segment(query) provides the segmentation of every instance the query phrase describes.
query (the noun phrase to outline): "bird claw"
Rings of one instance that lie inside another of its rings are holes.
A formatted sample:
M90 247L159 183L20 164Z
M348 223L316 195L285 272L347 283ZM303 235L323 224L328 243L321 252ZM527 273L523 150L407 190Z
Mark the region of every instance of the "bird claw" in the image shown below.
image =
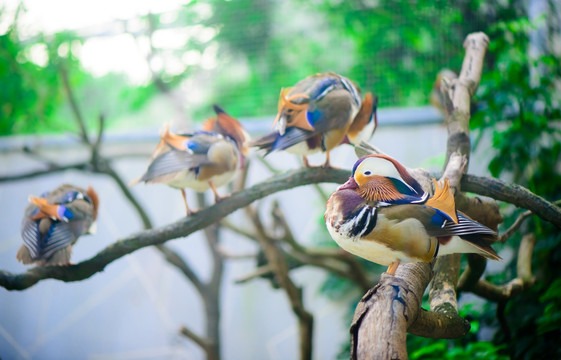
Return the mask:
M224 195L215 195L215 203L218 203L223 200L231 196L229 195L231 194L228 194Z
M333 169L338 170L341 168L333 166L329 163L325 163L319 167L322 167L320 168L329 169Z
M187 209L186 214L187 218L188 217L197 213L200 210L195 210Z

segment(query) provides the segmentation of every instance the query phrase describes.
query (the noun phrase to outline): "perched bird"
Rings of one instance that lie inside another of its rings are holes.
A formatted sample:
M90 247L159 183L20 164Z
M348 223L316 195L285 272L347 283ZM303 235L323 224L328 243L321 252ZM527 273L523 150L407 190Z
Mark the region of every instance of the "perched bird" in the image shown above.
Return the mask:
M388 273L393 275L400 262L429 262L437 256L455 253L477 253L495 261L501 259L489 245L490 241L496 240L497 234L485 226L472 220L456 209L453 195L446 179L442 186L433 179L435 186L435 194L431 197L399 162L385 155L369 155L358 160L354 165L351 176L347 182L339 187L328 199L324 217L328 231L334 240L345 250L373 262L383 265L389 265Z
M349 128L345 137L342 142L357 145L361 144L363 142L367 142L373 135L378 125L377 116L377 106L378 100L377 96L374 96L369 92L365 94L359 113L355 117Z
M54 190L46 193L40 197L30 196L29 200L31 204L26 208L21 227L21 232L23 244L19 249L16 256L17 260L25 264L35 263L39 265L69 265L73 245L81 235L93 232L93 226L97 216L99 200L97 194L90 186L87 191L81 188L66 184L63 184Z
M141 177L130 184L133 185L139 182L152 183L163 183L181 190L188 217L193 212L188 206L184 188L190 188L202 193L210 188L214 194L216 202L222 198L216 189L230 182L234 177L238 169L243 166L244 156L247 150L245 144L248 136L241 124L218 106L214 105L216 117L207 120L203 125L202 130L186 134L177 134L171 133L167 124L160 135L162 140L155 150L147 170Z
M438 72L429 98L430 104L434 106L441 114L445 119L447 115L447 105L443 95L441 91L442 83L444 81L449 81L457 78L458 76L455 72L449 69L445 68Z
M285 150L303 156L304 164L309 166L306 156L321 151L326 153L326 161L324 166L328 167L330 163L330 151L343 142L358 141L362 138L371 136L376 126L375 110L377 102L370 93L366 94L364 102L361 100L359 88L348 79L335 73L322 73L310 76L298 82L294 87L281 90L278 106L278 113L274 122L275 130L252 141L250 145L266 150L266 154L276 150Z

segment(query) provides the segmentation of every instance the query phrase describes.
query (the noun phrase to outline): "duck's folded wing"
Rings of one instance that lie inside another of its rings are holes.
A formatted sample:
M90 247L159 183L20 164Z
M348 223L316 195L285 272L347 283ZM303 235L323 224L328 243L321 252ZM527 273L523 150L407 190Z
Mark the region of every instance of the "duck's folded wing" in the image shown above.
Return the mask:
M67 247L67 246L72 244L77 238L77 237L68 224L64 222L53 222L46 234L42 235L39 230L39 223L35 221L24 221L22 231L23 242L33 259L37 259L42 258L47 259L57 251Z
M462 214L458 212L458 224L451 222L446 222L442 229L446 232L462 237L476 234L485 238L497 238L497 233L491 229L486 226L475 221L470 219Z
M276 150L283 150L302 142L315 135L314 132L305 130L295 127L289 127L283 135L281 135L277 132L273 132L255 139L250 142L250 146L255 146L261 149L266 150L267 154Z
M77 237L72 230L68 224L63 222L57 222L52 225L50 230L45 239L42 251L43 252L42 257L47 259L51 256L57 251L67 247L72 244L76 241Z
M27 218L25 218L22 225L21 233L24 245L28 249L32 259L36 259L40 256L41 252L40 243L41 235L39 231L38 221L33 221Z
M462 213L458 212L458 224L451 221L448 215L439 210L426 205L406 204L408 205L395 205L382 208L382 213L390 220L402 221L411 218L417 219L422 225L428 235L437 238L441 246L446 244L451 240L453 236L457 236L466 241L478 249L481 254L491 259L497 260L501 259L491 247L489 243L495 240L497 236L496 232L485 226L470 219Z
M462 213L458 212L458 224L451 221L448 215L440 210L426 205L410 204L404 204L402 205L394 205L382 208L385 216L393 220L404 220L408 218L414 218L420 221L430 236L441 237L454 235L462 237L475 234L485 237L496 237L496 232L481 224L470 219Z
M155 158L149 166L146 172L139 181L149 182L163 176L181 171L199 167L199 166L210 163L206 153L202 154L193 154L183 151L172 149L172 150L162 154Z

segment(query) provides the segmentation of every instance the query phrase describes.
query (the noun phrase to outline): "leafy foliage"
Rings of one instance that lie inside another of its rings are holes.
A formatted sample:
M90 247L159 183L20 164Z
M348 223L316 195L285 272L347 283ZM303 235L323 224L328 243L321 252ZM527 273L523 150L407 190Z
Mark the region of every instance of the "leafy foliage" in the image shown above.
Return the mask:
M416 2L413 10L411 1L394 1L386 0L374 2L342 1L334 5L331 1L321 2L321 9L327 14L330 24L338 29L342 29L355 45L355 60L349 74L350 78L359 80L366 89L373 89L381 94L380 99L381 106L412 105L427 104L430 91L436 75L443 67L460 68L462 54L452 50L462 43L466 34L472 31L471 26L476 27L479 23L469 14L462 14L462 2L452 5L447 1L424 1ZM466 15L471 21L462 21L462 15Z
M483 75L478 98L486 105L472 117L472 127L491 131L495 154L488 167L494 176L508 175L514 182L524 185L534 192L549 199L561 199L561 173L559 169L561 158L561 97L556 89L559 85L561 69L559 57L550 50L550 44L531 43L531 34L544 25L547 18L543 16L531 21L522 12L516 1L510 1L508 7L496 5L494 10L499 21L492 25L488 32L492 40L489 51L494 63ZM538 240L534 253L533 268L537 276L537 283L532 288L508 302L504 308L504 321L494 340L498 343L507 344L508 353L515 359L529 359L539 357L555 358L561 355L558 348L550 346L561 337L560 324L561 302L557 298L561 265L561 234L552 225L533 218L521 232L509 241L516 249L523 234L534 233ZM507 268L510 278L516 275L515 260ZM542 45L542 52L533 56L529 48ZM511 224L519 212L511 210L511 216L504 221Z
M469 332L464 338L453 340L447 340L441 339L437 340L408 335L407 343L411 359L421 359L425 360L434 359L486 359L505 360L509 357L500 353L507 345L497 345L489 341L478 341L478 335L484 321L484 314L471 304L467 304L459 310L461 316L470 320L471 327ZM427 303L427 294L424 298L424 303Z
M0 36L0 81L3 85L0 89L0 135L39 133L60 133L75 130L74 119L68 95L64 85L62 72L67 73L69 85L88 125L95 126L100 112L114 120L124 115L140 111L150 98L156 94L153 85L139 86L130 85L122 74L110 74L100 77L95 77L83 69L76 52L83 45L83 40L71 32L61 32L48 37L39 34L34 41L23 41L19 38L16 20L6 33Z
M6 33L0 36L0 83L2 83L0 90L0 135L12 133L26 132L28 123L35 128L44 128L49 118L53 115L63 98L60 88L56 70L51 66L41 67L28 60L25 55L27 49L17 40L17 31L11 27ZM39 42L33 45L37 49L45 49L45 44Z

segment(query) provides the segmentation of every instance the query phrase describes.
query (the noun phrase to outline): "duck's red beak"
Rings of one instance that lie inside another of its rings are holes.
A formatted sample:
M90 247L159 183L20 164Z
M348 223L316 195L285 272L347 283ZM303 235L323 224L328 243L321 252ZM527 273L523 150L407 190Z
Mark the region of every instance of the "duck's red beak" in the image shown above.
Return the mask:
M357 183L354 178L354 177L351 176L345 183L340 186L339 187L337 190L352 189L358 189L359 187Z

